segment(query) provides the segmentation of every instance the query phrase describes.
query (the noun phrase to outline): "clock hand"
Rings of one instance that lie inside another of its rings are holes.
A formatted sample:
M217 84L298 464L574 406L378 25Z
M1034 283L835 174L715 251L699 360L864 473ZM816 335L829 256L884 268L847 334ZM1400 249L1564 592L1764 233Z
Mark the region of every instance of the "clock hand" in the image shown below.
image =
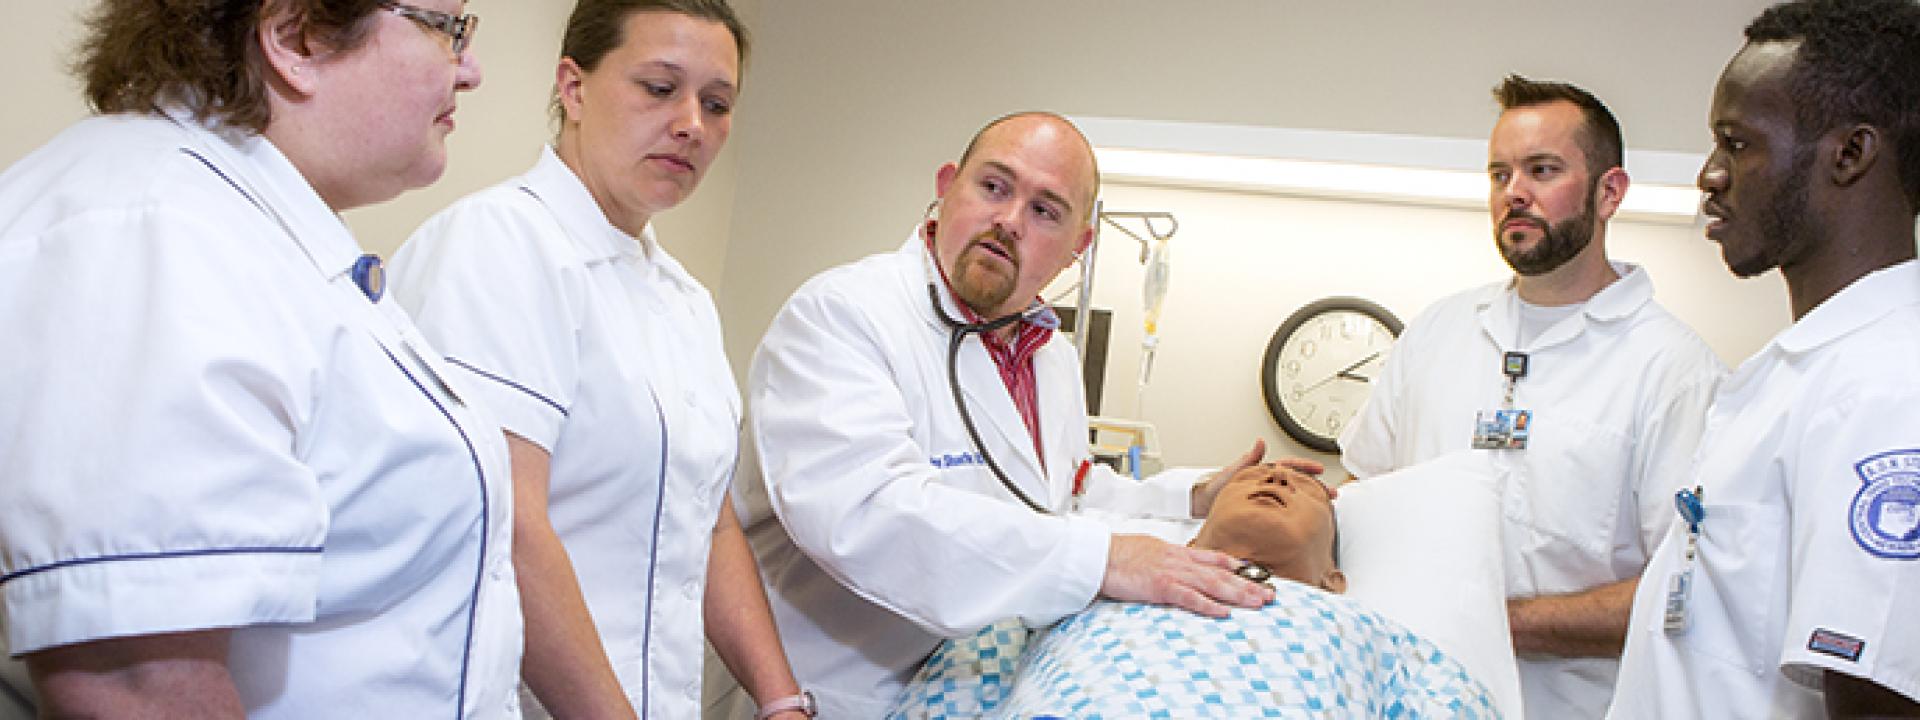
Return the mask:
M1335 377L1343 377L1351 379L1361 379L1365 381L1366 377L1351 375L1351 372L1379 357L1382 353L1377 351L1337 372Z
M1348 366L1300 391L1302 394L1309 393L1330 382L1335 379L1345 379L1358 380L1364 382L1370 382L1370 378L1352 374L1351 371L1358 368L1379 357L1381 353L1377 351L1372 354Z

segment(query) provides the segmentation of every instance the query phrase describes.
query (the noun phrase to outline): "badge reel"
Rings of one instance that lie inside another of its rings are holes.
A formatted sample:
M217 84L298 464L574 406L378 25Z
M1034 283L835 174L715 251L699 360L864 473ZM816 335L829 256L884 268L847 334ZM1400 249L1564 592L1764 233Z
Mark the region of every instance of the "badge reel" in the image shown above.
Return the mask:
M1675 503L1681 519L1685 523L1688 536L1682 567L1669 577L1664 616L1664 630L1670 635L1680 635L1688 629L1690 622L1689 604L1693 570L1696 558L1700 524L1704 518L1703 489L1697 486L1692 489L1683 489L1676 492Z
M1527 375L1529 356L1523 352L1505 352L1502 363L1502 372L1507 378L1506 392L1501 410L1477 412L1472 445L1473 449L1526 449L1530 434L1531 414L1529 410L1515 408L1513 402L1516 383Z

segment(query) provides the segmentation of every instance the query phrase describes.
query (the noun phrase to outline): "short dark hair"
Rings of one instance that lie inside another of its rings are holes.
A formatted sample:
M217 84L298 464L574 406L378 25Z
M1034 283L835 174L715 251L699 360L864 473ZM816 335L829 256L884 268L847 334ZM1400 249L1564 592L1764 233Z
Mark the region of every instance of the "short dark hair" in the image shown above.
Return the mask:
M1595 179L1608 170L1622 166L1624 145L1620 125L1609 109L1590 92L1569 83L1554 81L1535 81L1516 74L1509 74L1492 92L1503 111L1564 101L1575 105L1584 117L1584 129L1579 140L1591 177Z
M97 113L151 113L172 102L185 106L197 119L259 132L270 122L266 63L256 29L269 13L285 12L299 20L309 41L337 51L353 51L366 39L372 15L384 5L378 0L101 0L86 17L86 31L71 70L82 80L88 105Z
M625 39L625 24L631 15L641 12L668 12L720 23L728 30L736 43L737 57L744 70L750 43L747 30L726 0L579 0L569 17L564 31L560 52L562 58L571 58L583 72L594 72L607 55L622 45ZM550 103L555 120L564 120L564 111L560 104L557 89Z
M1794 101L1796 130L1803 142L1844 123L1866 123L1885 131L1897 157L1896 170L1909 205L1920 211L1920 5L1910 0L1802 0L1774 5L1746 26L1745 37L1751 43L1798 41L1799 46L1787 78Z

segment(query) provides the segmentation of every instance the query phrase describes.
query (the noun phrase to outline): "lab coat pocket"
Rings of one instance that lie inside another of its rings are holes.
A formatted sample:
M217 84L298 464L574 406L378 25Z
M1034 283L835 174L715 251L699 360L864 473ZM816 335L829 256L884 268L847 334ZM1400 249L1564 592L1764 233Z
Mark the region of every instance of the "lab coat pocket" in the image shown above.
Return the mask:
M1754 549L1775 547L1768 537L1773 528L1785 528L1787 519L1782 511L1748 505L1708 505L1701 527L1698 555L1689 602L1689 612L1693 620L1685 634L1687 651L1756 675L1771 671L1779 655L1779 647L1768 641L1766 629L1778 627L1784 622L1785 598L1771 591L1786 558L1754 553Z
M1544 412L1534 420L1533 441L1527 449L1499 452L1511 454L1504 506L1509 527L1519 530L1507 542L1526 573L1508 575L1532 587L1509 588L1523 594L1570 592L1611 580L1610 559L1622 499L1630 484L1631 442L1624 433L1576 418Z

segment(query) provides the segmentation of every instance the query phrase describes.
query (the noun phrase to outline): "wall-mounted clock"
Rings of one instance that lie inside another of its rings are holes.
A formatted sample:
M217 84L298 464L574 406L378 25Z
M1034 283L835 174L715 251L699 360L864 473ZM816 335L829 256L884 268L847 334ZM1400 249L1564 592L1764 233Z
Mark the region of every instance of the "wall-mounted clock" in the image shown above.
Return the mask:
M1338 452L1337 438L1368 397L1374 376L1383 368L1386 356L1403 327L1399 319L1381 305L1357 298L1337 297L1315 301L1294 312L1278 328L1266 348L1261 377L1264 396L1271 415L1287 434L1307 447L1323 452Z

